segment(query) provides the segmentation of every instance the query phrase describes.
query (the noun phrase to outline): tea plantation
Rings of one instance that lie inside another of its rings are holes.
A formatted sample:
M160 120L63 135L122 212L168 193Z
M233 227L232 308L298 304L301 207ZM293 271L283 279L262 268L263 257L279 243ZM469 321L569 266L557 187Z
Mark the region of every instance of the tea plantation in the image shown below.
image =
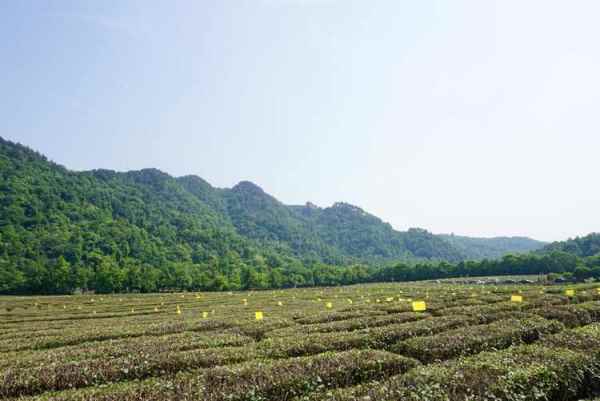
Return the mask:
M600 396L600 290L591 284L566 287L531 285L457 285L433 283L408 283L400 284L375 284L345 287L226 293L183 293L33 297L0 297L0 400L126 400L290 401L327 400L348 401L413 400L591 400Z

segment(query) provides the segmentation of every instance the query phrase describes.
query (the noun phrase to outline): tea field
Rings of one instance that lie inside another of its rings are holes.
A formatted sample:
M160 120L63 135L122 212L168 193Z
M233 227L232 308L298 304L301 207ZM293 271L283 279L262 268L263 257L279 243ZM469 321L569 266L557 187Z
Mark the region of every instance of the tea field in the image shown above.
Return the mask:
M16 297L0 297L0 400L127 400L290 401L328 400L349 401L410 400L591 400L600 395L600 290L590 284L566 287L530 285L485 285L475 286L441 283L390 283L343 287L231 293L190 293Z

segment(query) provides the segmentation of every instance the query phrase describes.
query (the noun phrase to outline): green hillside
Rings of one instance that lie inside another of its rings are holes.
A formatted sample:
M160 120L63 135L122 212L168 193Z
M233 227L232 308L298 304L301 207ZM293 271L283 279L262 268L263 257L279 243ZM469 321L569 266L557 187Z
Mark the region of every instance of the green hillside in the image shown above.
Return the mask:
M474 260L479 260L487 258L496 259L510 253L525 253L537 250L544 247L546 243L525 237L503 237L483 238L459 236L451 234L449 235L440 235L440 237L451 244L465 255L467 259Z
M578 237L564 241L553 242L553 243L547 245L538 252L542 254L548 254L554 252L565 252L583 258L600 255L600 233L592 233L582 237Z
M413 228L405 232L396 231L387 223L357 207L346 203L339 202L330 207L320 208L311 204L290 207L300 219L306 222L329 245L338 249L344 254L359 258L390 259L435 259L451 261L458 261L464 259L466 255L439 237L425 230Z
M26 147L0 138L0 292L60 293L89 288L104 292L119 291L153 291L172 288L225 289L256 288L325 284L342 275L349 284L364 276L366 267L394 261L443 261L456 262L467 259L499 256L501 251L495 247L471 243L466 239L460 243L417 228L402 232L355 206L339 202L328 208L284 205L251 182L242 182L230 189L215 188L199 177L191 176L176 178L153 168L123 173L106 170L74 172L49 161L42 155ZM522 244L518 241L504 246L502 252L523 251Z

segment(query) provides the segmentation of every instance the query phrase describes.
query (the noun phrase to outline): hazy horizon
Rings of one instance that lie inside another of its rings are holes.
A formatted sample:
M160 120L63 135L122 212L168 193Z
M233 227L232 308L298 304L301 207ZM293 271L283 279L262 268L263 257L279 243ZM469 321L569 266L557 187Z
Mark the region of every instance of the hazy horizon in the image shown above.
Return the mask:
M354 204L390 223L397 231L419 226L433 232L482 237L525 236L545 241L562 240L600 230L600 191L597 181L600 122L595 113L600 100L600 54L595 50L600 28L595 21L600 5L591 1L568 4L557 2L440 2L300 0L165 2L123 1L58 1L45 3L28 0L0 4L0 48L4 57L0 67L0 117L4 123L2 137L25 144L72 170L104 168L122 171L154 167L175 176L198 175L216 187L231 187L240 181L250 180L287 205L310 202L325 207L339 201Z

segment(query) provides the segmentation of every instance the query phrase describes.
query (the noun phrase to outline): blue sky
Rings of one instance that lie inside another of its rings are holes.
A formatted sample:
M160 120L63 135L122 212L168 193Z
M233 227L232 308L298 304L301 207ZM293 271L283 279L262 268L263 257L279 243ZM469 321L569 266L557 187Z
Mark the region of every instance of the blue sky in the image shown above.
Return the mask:
M128 170L153 166L174 175L196 174L221 187L229 187L241 180L253 181L287 204L311 202L325 207L339 200L357 204L401 230L416 226L439 232L484 236L526 235L545 240L556 240L600 230L599 148L600 54L598 50L600 3L589 1L352 1L348 0L160 1L61 1L21 0L0 2L0 115L3 125L1 136L26 144L73 170L104 168Z

